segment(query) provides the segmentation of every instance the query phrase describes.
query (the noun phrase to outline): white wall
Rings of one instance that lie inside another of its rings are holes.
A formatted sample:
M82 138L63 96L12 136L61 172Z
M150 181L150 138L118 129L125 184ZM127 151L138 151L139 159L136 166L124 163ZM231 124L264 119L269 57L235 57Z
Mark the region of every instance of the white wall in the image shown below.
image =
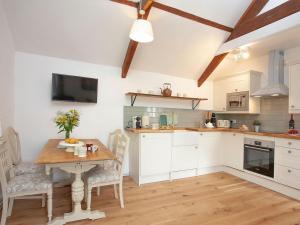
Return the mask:
M59 137L53 120L58 110L68 110L74 108L78 109L81 113L81 120L80 127L75 130L73 136L81 138L98 138L106 144L108 133L123 126L123 105L130 105L129 97L124 96L126 92L141 89L145 91L152 90L158 91L163 82L172 82L174 92L186 93L190 96L197 96L206 97L211 100L200 104L202 109L212 109L212 87L211 82L207 82L203 87L197 88L196 81L165 75L139 71L131 71L126 79L121 79L121 69L113 67L92 64L88 63L48 57L17 52L15 62L15 126L21 135L22 155L24 160L33 160L49 138L54 138ZM51 101L51 77L53 72L66 74L99 78L98 104L55 102ZM136 98L137 105L170 107L171 108L191 108L191 102L151 100ZM128 164L126 164L125 172L128 173Z
M2 1L0 1L0 121L2 124L3 129L9 126L13 125L13 119L14 109L13 96L14 82L13 78L14 62L14 47L11 34L9 29L3 9L2 5Z

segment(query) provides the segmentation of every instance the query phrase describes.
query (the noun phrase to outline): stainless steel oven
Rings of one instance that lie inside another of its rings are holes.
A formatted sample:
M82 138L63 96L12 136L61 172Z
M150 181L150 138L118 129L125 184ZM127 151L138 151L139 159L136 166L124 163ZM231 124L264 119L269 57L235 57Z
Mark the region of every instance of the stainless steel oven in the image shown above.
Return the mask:
M240 92L228 93L227 96L227 103L226 108L227 106L227 111L248 111L249 109L249 91L244 91L246 92Z
M274 178L274 154L275 142L273 141L258 140L249 138L245 138L244 143L244 169L256 173L266 176Z

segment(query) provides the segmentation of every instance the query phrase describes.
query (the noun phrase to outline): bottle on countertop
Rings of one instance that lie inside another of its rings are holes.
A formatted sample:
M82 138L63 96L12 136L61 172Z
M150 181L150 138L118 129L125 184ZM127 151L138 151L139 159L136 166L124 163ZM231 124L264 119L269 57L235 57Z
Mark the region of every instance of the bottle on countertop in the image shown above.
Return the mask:
M136 119L136 129L141 129L142 127L142 123L141 119L143 119L139 116L137 116Z
M295 122L293 118L293 114L291 114L291 118L289 122L289 130L294 130L295 128Z
M213 125L215 127L217 127L217 122L216 115L217 114L213 113L212 114L210 121Z

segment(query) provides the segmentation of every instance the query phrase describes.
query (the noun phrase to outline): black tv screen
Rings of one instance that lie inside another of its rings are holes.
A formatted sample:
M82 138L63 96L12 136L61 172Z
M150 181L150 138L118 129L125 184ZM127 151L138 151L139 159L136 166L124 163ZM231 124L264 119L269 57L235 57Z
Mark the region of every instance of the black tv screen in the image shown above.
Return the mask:
M82 77L66 75L53 73L52 76L52 100L65 101L80 102L97 103L97 101L98 79Z

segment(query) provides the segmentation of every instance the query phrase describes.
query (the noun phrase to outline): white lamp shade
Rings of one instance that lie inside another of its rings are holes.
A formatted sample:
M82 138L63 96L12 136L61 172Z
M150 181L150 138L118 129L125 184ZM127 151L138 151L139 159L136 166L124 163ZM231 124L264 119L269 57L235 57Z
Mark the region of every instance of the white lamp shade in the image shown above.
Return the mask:
M143 43L152 42L154 38L153 35L153 31L151 23L149 21L142 19L138 19L137 21L136 19L131 29L129 37L130 37L130 39L134 40L134 41Z

